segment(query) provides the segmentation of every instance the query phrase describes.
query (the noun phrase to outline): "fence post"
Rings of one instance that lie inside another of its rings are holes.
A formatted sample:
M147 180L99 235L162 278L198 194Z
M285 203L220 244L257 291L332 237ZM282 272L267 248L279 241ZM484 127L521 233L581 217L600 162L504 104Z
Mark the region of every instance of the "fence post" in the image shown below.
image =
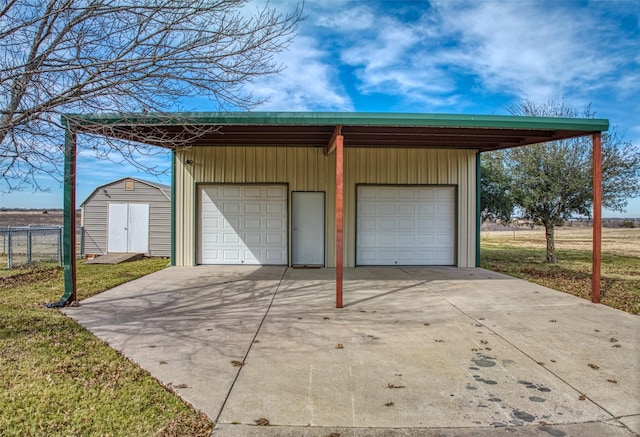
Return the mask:
M63 234L63 228L62 226L58 228L58 234L57 251L58 263L61 268L63 264L62 248Z
M8 258L8 264L7 268L12 270L12 247L11 230L10 225L7 229L8 248L7 252Z
M32 260L32 234L30 225L27 231L27 239L26 246L27 244L26 252L27 250L26 256L26 260L27 264L31 264Z
M84 226L81 226L80 229L80 255L79 259L83 259L84 257L84 246L85 240L84 242L85 237L84 232Z

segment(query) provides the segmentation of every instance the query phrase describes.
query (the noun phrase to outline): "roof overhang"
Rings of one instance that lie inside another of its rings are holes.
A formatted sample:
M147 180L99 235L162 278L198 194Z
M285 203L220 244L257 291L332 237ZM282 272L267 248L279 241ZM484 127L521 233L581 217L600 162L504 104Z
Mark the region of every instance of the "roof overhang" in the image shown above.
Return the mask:
M398 113L282 112L230 112L205 113L131 114L63 114L63 123L78 131L125 140L130 140L167 148L177 148L185 146L293 146L326 147L334 135L337 127L341 127L345 147L435 148L475 149L481 151L489 151L584 136L608 130L609 122L605 119L595 119L442 114Z

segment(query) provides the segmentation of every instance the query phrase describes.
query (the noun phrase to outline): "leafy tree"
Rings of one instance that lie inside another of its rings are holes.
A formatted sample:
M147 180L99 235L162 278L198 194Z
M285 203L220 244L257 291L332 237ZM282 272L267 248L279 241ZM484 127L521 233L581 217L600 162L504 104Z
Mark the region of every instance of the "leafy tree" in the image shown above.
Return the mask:
M490 186L489 190L506 192L515 206L516 213L519 217L544 226L547 246L546 261L556 263L554 230L574 215L591 216L593 204L593 166L591 137L582 137L511 149L491 158L501 163L494 163L482 168L493 175L488 178L495 181L496 186ZM624 211L628 199L640 195L640 151L628 141L615 127L602 135L602 173L603 177L602 206L615 211ZM581 111L553 102L541 104L526 101L509 108L514 115L545 117L574 117L593 118L594 114L589 107ZM497 216L505 210L499 203L493 202L482 206Z
M278 72L282 67L274 61L274 55L287 47L301 18L301 10L297 8L289 14L281 14L269 7L251 9L247 0L8 0L0 3L0 181L9 191L27 185L38 186L36 175L44 172L58 178L62 156L60 114L90 112L146 112L161 113L171 110L178 111L184 98L201 97L211 100L215 109L230 107L248 109L256 102L241 87L253 78ZM95 152L104 158L115 150L124 159L132 161L136 150L149 154L151 149L130 148L117 144Z
M503 156L505 152L499 151L489 153L481 154L481 219L483 222L487 220L499 220L506 224L510 222L515 207L513 198L510 191L511 183L511 178L503 164Z

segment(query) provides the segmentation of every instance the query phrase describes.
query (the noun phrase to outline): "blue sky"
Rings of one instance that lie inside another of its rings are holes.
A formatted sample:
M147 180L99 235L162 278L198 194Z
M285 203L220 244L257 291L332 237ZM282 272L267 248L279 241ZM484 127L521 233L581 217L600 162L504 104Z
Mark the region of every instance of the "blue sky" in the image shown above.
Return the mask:
M632 143L640 145L640 0L558 1L553 0L443 1L308 0L305 5L306 20L301 24L296 38L288 51L278 56L285 69L280 75L260 79L246 86L256 98L267 101L254 109L268 111L359 111L493 114L508 115L507 106L524 99L542 102L563 100L566 105L579 108L591 104L598 118L607 118L621 129ZM78 171L78 203L96 186L127 175L167 183L170 179L168 174L158 177L137 172L130 166L101 162L80 154ZM61 186L56 182L43 180L43 184L51 188L50 193L0 193L0 204L5 207L58 208L62 206ZM605 212L605 216L640 217L640 199L632 199L625 214ZM217 111L213 103L195 100L185 102L186 108L204 111ZM284 11L293 7L294 1L272 0L269 4ZM168 169L168 157L153 156L153 164Z

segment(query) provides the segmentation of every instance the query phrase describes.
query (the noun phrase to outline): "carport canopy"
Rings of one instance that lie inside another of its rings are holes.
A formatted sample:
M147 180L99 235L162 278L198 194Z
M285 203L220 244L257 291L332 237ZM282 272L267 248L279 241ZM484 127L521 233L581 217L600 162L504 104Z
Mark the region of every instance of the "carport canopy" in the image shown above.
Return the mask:
M59 303L63 305L76 300L75 266L75 223L76 133L83 133L136 142L174 150L184 147L213 146L291 146L324 147L326 155L336 153L336 306L342 308L343 226L343 147L354 147L468 149L486 152L584 136L593 137L594 205L592 285L592 301L598 303L600 295L601 185L601 132L608 130L609 122L605 119L595 119L449 114L391 113L292 112L185 112L160 114L140 113L112 114L64 114L61 120L66 129L64 181L64 206L65 212L64 235L65 292ZM477 178L479 187L479 159L477 163ZM480 223L479 218L477 222L478 234Z

